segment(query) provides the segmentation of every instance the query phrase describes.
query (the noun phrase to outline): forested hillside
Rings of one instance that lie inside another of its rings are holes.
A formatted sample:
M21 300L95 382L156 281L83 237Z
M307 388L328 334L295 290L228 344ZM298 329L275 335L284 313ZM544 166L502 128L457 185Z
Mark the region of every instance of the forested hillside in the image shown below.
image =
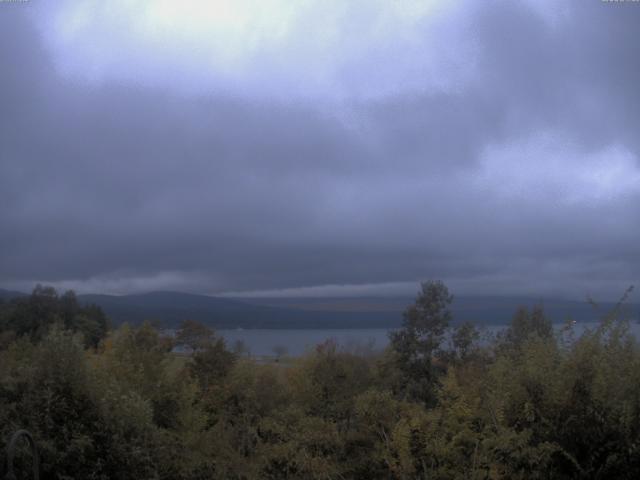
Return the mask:
M12 432L24 427L32 432L41 451L43 478L142 479L405 479L426 478L449 479L636 479L640 470L640 347L628 333L621 303L601 319L599 326L577 338L570 322L556 334L541 307L516 311L508 328L488 345L478 343L478 334L472 323L451 328L450 293L441 282L426 282L415 302L404 311L403 328L391 335L389 348L381 354L347 351L328 341L301 358L260 363L240 352L232 352L212 330L195 321L185 321L171 339L148 323L107 330L98 307L78 307L70 293L60 296L50 289L37 289L30 297L0 305L0 437L4 442ZM20 457L20 468L27 479L28 458ZM176 344L189 354L173 354ZM452 345L442 342L449 331Z

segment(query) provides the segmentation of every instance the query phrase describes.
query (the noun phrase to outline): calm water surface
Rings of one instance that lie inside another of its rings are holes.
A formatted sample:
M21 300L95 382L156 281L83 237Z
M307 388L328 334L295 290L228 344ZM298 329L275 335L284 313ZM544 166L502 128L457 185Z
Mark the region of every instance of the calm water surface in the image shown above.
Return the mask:
M281 355L285 350L287 355L297 356L302 354L329 339L335 340L340 347L357 352L372 350L383 350L389 342L388 335L391 329L230 329L223 329L216 332L224 337L229 348L233 348L237 341L242 341L251 354L259 356L274 355L277 349ZM485 341L493 335L504 329L504 325L498 326L487 326L481 329L481 333ZM575 335L579 336L586 328L594 329L597 323L579 323L574 326ZM640 338L640 324L635 322L630 324L630 329L636 338ZM557 324L556 329L562 328L563 324Z

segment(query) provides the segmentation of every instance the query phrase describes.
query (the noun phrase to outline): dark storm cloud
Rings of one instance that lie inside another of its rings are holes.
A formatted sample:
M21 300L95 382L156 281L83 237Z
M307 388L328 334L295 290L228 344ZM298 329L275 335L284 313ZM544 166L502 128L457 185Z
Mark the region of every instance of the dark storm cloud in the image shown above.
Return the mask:
M467 45L469 69L447 88L413 87L367 99L285 101L266 95L185 95L164 87L113 81L91 84L61 74L25 8L0 5L0 220L0 286L22 286L38 280L85 290L125 291L170 288L208 292L287 289L337 284L404 284L439 276L465 292L516 291L582 294L588 291L614 292L639 278L640 267L640 143L637 133L640 122L640 6L574 1L561 12L542 13L523 2L473 2L456 13L467 28L440 32L439 41ZM387 75L384 64L371 69L371 77Z

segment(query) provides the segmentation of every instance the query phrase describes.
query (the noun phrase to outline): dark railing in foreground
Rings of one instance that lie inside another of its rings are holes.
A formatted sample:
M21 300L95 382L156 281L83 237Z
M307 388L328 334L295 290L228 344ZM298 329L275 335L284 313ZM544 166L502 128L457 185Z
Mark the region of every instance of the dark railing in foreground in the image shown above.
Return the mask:
M7 472L3 480L17 480L14 470L14 466L13 463L17 444L21 437L25 437L27 440L31 448L33 468L33 479L39 480L40 461L38 451L34 440L31 434L25 430L18 430L11 438L8 444L6 454L6 462Z

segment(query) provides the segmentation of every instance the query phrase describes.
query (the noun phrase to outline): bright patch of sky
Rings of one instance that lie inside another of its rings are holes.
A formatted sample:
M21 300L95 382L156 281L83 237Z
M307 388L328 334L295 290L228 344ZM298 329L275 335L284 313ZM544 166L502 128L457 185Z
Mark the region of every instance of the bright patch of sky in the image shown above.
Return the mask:
M134 1L130 0L65 2L48 12L56 20L41 22L58 67L67 77L94 83L115 80L179 90L183 93L207 93L284 98L366 98L394 94L410 89L453 89L472 69L473 45L464 43L457 33L464 29L463 22L451 20L460 3L434 0L420 1L361 0L348 2L340 0L172 0Z
M541 199L567 205L594 205L628 199L640 194L640 163L638 158L627 149L619 145L609 145L599 150L587 152L577 146L549 134L538 134L521 141L516 141L501 145L493 145L487 148L481 157L479 172L475 178L476 186L506 199L518 198L536 202Z

